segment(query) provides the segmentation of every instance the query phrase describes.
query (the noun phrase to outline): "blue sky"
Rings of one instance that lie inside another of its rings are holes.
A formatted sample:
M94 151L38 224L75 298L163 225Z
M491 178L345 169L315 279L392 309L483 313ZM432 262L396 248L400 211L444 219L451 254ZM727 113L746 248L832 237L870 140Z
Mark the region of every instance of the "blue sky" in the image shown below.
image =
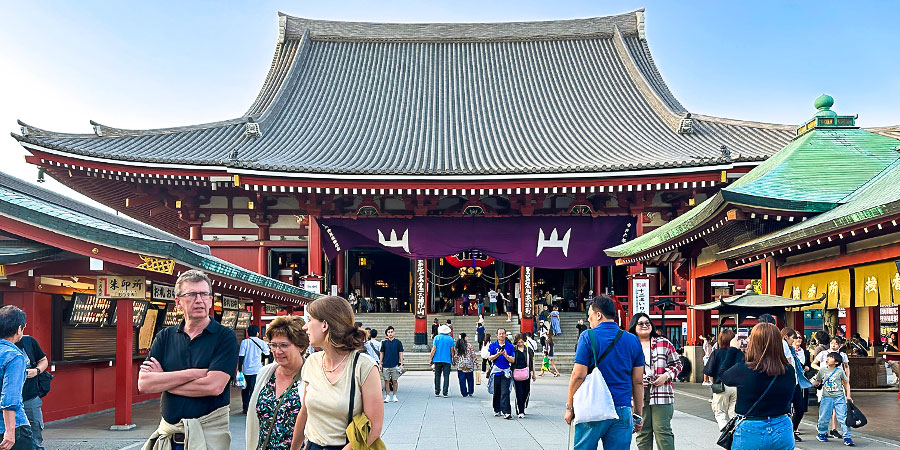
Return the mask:
M835 110L842 114L859 114L859 124L864 127L900 124L900 39L897 32L900 2L798 2L574 1L568 2L514 1L394 2L387 1L269 2L135 2L63 1L23 2L0 1L0 121L9 132L17 130L16 119L54 131L90 132L89 119L121 128L148 128L193 124L240 116L254 99L268 69L276 39L278 11L305 17L336 20L390 22L483 22L562 19L608 15L646 8L646 34L655 60L671 90L690 112L738 119L797 124L813 115L812 100L823 92L836 97ZM24 152L12 138L0 138L5 171L29 180L35 179L36 169L21 162Z

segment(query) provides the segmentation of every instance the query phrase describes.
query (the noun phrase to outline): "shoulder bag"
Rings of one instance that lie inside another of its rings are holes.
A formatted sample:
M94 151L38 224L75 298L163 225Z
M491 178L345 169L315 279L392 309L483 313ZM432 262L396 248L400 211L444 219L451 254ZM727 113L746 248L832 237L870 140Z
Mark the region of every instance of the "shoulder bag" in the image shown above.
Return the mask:
M266 365L266 359L265 350L256 341L253 337L249 337L250 341L252 342L260 349L261 353L260 357L260 361L262 365Z
M527 380L530 376L531 360L529 357L529 349L526 347L525 351L523 352L526 356L526 366L522 368L517 368L513 369L513 379L516 381L523 381Z
M350 389L349 408L348 412L347 421L348 426L353 423L354 414L353 416L355 399L356 381L356 370L360 352L356 351L354 356L351 373L351 384ZM348 441L349 444L349 438Z
M284 401L287 396L286 394L294 387L300 378L302 371L297 371L299 372L295 375L291 384L280 397L276 407L272 419L271 419L267 428L266 436L261 447L263 449L267 449L267 445L271 437L278 411L279 411L282 406ZM274 370L272 376L275 376Z
M573 396L574 423L581 423L617 419L618 415L607 384L598 366L612 349L624 333L620 328L615 338L598 359L595 359L594 369L585 379ZM596 343L593 330L589 330L590 343L592 356L596 356L595 349Z
M726 370L730 367L729 363L732 358L729 359L729 355L726 349L724 361L720 362L718 367L716 369L716 376L713 378L717 380L721 374L723 366ZM713 381L710 387L713 394L719 394L725 392L725 388L724 384L720 381ZM716 349L713 353L708 363L711 364L718 361L715 354L720 349Z
M774 376L763 393L749 409L744 416L737 415L731 418L722 431L717 441L717 445L730 450L732 446L734 432L746 416L749 416L752 411L765 396L772 386L777 378L777 376Z

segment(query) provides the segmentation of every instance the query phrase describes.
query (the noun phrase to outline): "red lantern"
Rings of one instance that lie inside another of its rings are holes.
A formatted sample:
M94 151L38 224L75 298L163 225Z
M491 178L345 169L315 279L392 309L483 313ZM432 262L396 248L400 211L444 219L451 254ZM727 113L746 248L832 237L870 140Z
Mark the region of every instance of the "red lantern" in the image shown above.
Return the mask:
M448 263L453 266L458 268L467 267L486 267L494 263L494 258L486 255L479 251L476 250L472 251L466 251L445 257Z

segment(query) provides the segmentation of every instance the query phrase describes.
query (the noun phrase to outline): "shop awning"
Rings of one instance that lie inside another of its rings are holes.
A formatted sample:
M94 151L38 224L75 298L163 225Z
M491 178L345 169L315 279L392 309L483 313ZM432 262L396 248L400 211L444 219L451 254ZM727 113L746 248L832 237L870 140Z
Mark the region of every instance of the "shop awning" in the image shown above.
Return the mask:
M856 306L875 306L900 304L900 274L894 261L855 267L855 284Z
M801 310L832 309L839 307L850 307L851 286L849 269L836 270L787 278L784 284L783 297L799 300L819 300L815 303L801 308Z
M791 299L780 296L765 294L758 294L751 290L742 294L726 298L716 301L699 305L688 305L690 309L702 311L718 310L722 314L727 314L729 309L761 309L784 308L792 308L808 306L817 302L817 300L801 300Z

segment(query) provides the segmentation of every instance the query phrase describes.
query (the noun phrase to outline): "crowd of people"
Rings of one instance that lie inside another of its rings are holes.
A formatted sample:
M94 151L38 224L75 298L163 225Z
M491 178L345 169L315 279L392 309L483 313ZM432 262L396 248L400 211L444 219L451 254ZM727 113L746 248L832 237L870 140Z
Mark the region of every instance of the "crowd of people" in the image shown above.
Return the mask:
M352 305L342 297L323 296L306 306L306 320L297 316L280 316L267 325L262 339L259 328L253 325L239 345L233 332L209 317L213 297L208 276L196 270L180 274L175 287L178 306L184 313L184 322L160 331L139 371L138 389L146 393L161 392L159 425L144 444L143 449L229 448L231 439L229 428L230 382L243 379L242 408L246 416L246 449L385 449L380 437L384 421L384 403L398 402L399 379L404 372L404 347L390 326L379 341L379 332L355 321ZM852 402L848 353L869 348L818 331L808 349L803 335L790 328L777 329L771 316L761 315L758 324L738 335L731 328L704 338L712 347L704 358L703 373L712 390L712 407L719 430L731 432L733 449L789 449L802 439L798 429L812 392L820 399L816 439L826 442L832 437L854 446L846 415ZM628 448L634 438L639 450L676 448L672 424L675 399L673 382L685 377L687 359L657 330L648 314L635 314L624 331L616 324L616 301L605 295L591 298L587 306L587 324L580 320L573 368L568 384L564 421L573 425L575 449ZM449 397L451 365L456 367L460 396L474 397L476 384L486 381L495 417L525 419L533 382L547 371L559 376L553 361L553 337L563 333L551 312L543 325L540 345L529 332L510 337L503 327L488 335L481 319L475 328L476 343L470 343L466 332L454 337L451 320L435 326L431 352L435 397ZM24 334L26 314L14 306L0 307L0 368L4 425L0 449L43 449L41 439L40 388L37 377L47 370L47 358L35 340ZM581 386L594 386L600 376L606 387L605 394ZM896 349L897 335L888 336L888 345Z

